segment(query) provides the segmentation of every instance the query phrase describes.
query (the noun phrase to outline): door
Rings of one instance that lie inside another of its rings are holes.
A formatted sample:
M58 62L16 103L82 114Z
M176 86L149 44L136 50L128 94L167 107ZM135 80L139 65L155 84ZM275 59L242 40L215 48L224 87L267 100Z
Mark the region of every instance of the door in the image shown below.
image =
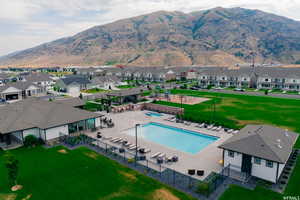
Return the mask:
M247 174L251 174L252 165L251 160L252 157L249 155L243 154L242 157L242 166L241 171L247 173Z

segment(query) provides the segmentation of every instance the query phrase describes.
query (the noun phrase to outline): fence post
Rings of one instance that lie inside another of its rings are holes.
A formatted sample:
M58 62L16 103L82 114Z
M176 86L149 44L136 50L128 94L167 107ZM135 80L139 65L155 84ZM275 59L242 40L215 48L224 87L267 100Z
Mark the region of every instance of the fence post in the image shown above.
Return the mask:
M160 165L160 178L162 178L161 165L160 163L159 167Z
M105 151L107 154L107 144L105 142Z
M125 156L126 152L124 148L124 162L126 159L126 154Z
M175 170L173 170L173 185L175 185Z

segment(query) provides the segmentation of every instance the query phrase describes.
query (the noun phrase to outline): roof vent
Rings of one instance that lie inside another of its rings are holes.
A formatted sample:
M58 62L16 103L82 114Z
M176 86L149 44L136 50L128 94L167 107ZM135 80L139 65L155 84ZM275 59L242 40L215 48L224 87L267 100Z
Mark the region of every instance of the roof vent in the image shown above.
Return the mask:
M281 140L279 139L277 139L277 144L276 144L278 148L282 149L280 148L282 148L281 144Z

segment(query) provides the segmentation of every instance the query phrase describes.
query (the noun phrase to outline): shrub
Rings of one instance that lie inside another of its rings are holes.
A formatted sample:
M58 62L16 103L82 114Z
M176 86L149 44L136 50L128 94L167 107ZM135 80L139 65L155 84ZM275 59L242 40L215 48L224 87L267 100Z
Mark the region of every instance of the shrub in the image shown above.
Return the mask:
M198 186L197 187L196 192L200 194L202 194L208 196L210 191L209 184L205 182L200 182Z
M24 146L27 147L33 147L40 144L40 140L36 137L33 135L29 135L25 137L24 142Z

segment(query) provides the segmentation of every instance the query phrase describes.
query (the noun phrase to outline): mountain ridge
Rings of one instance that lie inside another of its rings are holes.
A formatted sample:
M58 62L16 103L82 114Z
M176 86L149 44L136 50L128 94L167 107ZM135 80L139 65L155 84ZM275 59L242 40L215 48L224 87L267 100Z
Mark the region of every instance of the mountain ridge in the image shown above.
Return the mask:
M193 65L212 65L229 66L237 63L250 62L254 53L257 62L278 62L290 64L300 61L300 22L287 18L257 10L253 10L241 8L224 8L218 7L212 9L186 13L178 11L159 11L135 17L120 20L104 25L95 26L69 37L63 38L5 56L0 58L0 65L13 65L17 66L28 65L42 65L46 66L61 65L89 65L120 64L142 66L151 66L174 65L180 66Z

